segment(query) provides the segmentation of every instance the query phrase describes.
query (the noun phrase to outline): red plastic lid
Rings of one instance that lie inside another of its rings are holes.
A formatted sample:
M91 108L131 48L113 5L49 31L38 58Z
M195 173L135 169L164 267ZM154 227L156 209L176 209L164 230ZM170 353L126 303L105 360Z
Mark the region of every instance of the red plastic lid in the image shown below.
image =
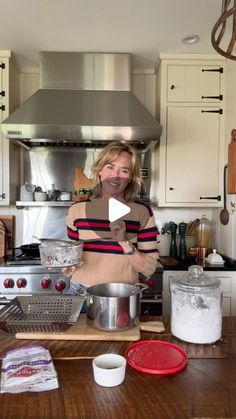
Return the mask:
M178 346L169 342L164 341L152 340L144 340L135 343L131 345L126 349L125 356L129 365L135 369L139 371L154 374L172 374L176 373L184 368L187 364L188 360L186 352Z

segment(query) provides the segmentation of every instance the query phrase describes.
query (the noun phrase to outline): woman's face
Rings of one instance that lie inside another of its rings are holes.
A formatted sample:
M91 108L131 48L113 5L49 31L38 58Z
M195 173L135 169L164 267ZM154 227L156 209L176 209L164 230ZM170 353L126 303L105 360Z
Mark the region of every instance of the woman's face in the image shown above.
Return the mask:
M122 196L125 189L132 178L132 170L131 155L126 152L121 152L119 156L116 159L105 165L99 173L101 182L102 182L103 191L106 195L117 197Z

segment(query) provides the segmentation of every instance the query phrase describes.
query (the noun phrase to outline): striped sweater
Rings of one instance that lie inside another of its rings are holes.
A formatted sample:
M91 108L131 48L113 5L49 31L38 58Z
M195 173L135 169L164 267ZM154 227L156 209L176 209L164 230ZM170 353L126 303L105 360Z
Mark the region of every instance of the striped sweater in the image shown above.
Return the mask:
M138 281L138 274L131 265L127 256L123 254L123 250L119 244L108 237L111 237L108 216L108 207L102 198L94 198L90 200L77 202L70 207L67 218L67 231L68 237L72 240L80 240L84 241L83 263L74 273L72 279L72 283L80 283L89 286L99 283L118 282L134 283ZM136 246L139 251L156 259L158 258L157 241L157 229L152 211L149 206L140 202L132 202L128 204L132 211L121 219L126 223L126 237Z

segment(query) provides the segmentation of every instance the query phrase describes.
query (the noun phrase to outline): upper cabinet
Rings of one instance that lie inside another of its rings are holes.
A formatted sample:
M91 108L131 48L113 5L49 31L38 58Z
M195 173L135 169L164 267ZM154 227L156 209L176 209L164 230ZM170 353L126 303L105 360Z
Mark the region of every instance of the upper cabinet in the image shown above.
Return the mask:
M9 114L9 64L10 52L0 52L0 124ZM9 153L8 140L4 139L0 129L0 205L9 205L9 189L8 185L9 181L9 164L8 166L9 158Z
M158 73L160 110L160 121L163 128L160 144L160 170L158 200L159 206L170 207L218 207L222 206L222 186L224 158L224 100L225 64L224 60L213 55L204 56L200 55L172 55L166 54L160 56L161 60Z
M19 96L18 70L10 51L0 51L0 123L16 108L19 102L18 98ZM15 196L13 197L10 196L10 182L12 185L12 193L15 193L14 182L19 182L19 175L20 167L16 160L16 154L15 150L16 146L12 146L11 151L10 148L8 139L4 138L0 128L0 206L6 206L10 205L11 197L14 201ZM13 158L13 164L10 172L10 159Z
M220 64L214 65L204 65L204 63L195 64L189 63L190 64L181 65L171 64L167 66L167 98L168 102L197 102L201 103L208 102L218 102L222 100L221 88L223 68Z

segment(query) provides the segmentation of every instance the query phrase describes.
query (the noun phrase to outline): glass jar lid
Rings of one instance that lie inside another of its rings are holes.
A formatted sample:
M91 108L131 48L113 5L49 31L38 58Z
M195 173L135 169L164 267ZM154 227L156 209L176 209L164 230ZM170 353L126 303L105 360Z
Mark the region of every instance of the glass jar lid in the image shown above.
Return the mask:
M182 286L187 289L188 288L192 288L197 289L195 288L204 289L208 288L212 289L220 287L221 283L219 279L205 275L204 270L203 272L203 267L198 265L192 265L188 268L188 272L186 274L177 276L172 279L172 282Z

